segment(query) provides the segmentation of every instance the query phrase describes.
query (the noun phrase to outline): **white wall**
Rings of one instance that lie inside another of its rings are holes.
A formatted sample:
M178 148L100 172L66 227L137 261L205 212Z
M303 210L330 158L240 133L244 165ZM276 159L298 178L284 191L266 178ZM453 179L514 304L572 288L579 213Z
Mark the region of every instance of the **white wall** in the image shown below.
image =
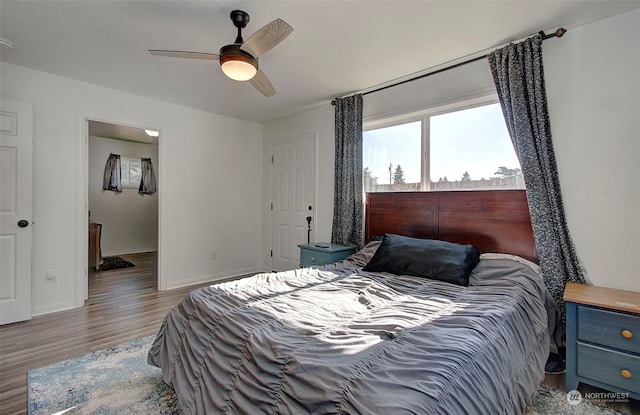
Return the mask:
M161 132L159 189L160 237L160 287L165 289L259 270L261 263L261 224L262 182L258 179L262 173L262 125L242 121L142 97L2 62L0 66L1 97L7 99L31 103L34 108L34 213L32 273L32 302L34 315L56 311L81 305L86 285L78 284L86 266L86 186L86 144L82 140L85 117L124 125L152 128ZM57 282L46 282L45 270L57 269ZM217 260L211 260L212 250L217 251Z
M89 183L88 187L89 197L89 208L92 222L102 224L101 242L102 256L109 256L130 253L156 251L158 246L158 194L139 194L137 188L129 188L123 187L122 192L106 191L102 189L105 164L111 153L118 154L122 157L140 160L141 157L151 158L155 173L159 174L158 151L158 145L98 137L89 137Z
M462 101L471 100L489 96L494 97L497 101L497 96L488 64L486 60L480 60L453 69L380 91L365 95L363 113L364 121L373 120L380 118L384 118L398 114L405 114L426 109L443 108L448 105Z
M552 129L561 183L570 231L578 253L592 283L596 285L640 291L640 276L637 263L640 253L640 142L640 9L570 30L562 39L544 42L544 63Z
M640 162L640 119L638 115L640 87L640 10L631 12L568 31L564 38L544 42L543 52L551 121L561 184L569 228L579 256L592 283L615 288L640 290L640 277L637 272L637 259L640 254L640 221L636 215L640 210ZM368 119L435 106L445 105L455 99L472 98L490 93L494 89L487 62L480 61L421 80L365 96L364 114ZM265 160L273 141L309 130L318 131L319 149L318 200L323 203L317 233L323 237L330 237L333 202L334 120L332 107L328 104L264 125ZM270 245L270 229L265 225L264 245ZM269 183L267 179L263 184L265 195L269 194ZM265 178L270 169L265 162Z

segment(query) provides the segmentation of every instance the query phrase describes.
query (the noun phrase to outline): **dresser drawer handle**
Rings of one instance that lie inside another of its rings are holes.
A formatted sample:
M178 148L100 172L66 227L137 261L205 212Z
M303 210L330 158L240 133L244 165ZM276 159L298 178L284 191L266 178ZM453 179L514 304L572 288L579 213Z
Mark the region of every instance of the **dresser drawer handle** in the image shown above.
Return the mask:
M626 339L631 339L633 337L633 333L629 330L625 330L627 329L621 331L621 335Z
M631 379L632 378L632 374L630 370L624 369L620 371L620 373L623 377L627 379Z
M311 257L311 261L314 262L316 261L316 258L315 257Z

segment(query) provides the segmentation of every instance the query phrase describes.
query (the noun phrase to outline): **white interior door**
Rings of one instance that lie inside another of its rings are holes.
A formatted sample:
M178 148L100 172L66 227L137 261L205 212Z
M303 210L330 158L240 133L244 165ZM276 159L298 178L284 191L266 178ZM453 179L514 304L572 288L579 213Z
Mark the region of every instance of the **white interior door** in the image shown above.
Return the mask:
M272 266L274 271L283 271L299 267L299 251L298 244L307 243L307 217L312 216L311 229L313 229L315 187L315 136L309 136L273 145L272 174Z
M0 103L0 324L4 324L31 319L31 257L32 235L33 143L33 110L32 105L3 100Z

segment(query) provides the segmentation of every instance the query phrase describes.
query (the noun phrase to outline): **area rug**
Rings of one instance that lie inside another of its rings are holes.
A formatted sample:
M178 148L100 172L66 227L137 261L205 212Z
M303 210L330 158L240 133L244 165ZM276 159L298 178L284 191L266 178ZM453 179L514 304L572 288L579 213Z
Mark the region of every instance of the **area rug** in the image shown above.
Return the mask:
M59 415L150 414L177 415L182 414L174 391L162 381L160 369L146 364L146 356L154 336L149 336L31 371L28 374L28 406L30 415ZM620 415L617 411L596 405L584 400L575 405L570 405L567 400L567 395L563 392L541 385L533 403L525 410L525 415Z
M146 356L154 336L150 336L128 342L28 372L28 407L30 415L75 414L101 415L106 414L152 414L177 415L182 413L173 390L162 381L160 369L146 364Z
M104 271L117 269L131 267L136 266L130 262L125 260L118 256L113 256L109 257L102 257L102 263L99 268L99 271Z

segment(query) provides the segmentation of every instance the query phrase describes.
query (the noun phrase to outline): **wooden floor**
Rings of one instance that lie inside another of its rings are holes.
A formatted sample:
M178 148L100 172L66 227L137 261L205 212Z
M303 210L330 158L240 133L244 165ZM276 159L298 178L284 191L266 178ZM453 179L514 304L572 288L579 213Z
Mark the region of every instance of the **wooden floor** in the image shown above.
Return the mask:
M99 272L92 268L89 270L88 293L88 304L116 299L127 295L152 293L157 291L157 252L142 253L126 255L120 255L120 257L134 264L135 268L125 268L114 270Z
M0 415L27 414L27 371L118 344L130 340L156 333L166 312L188 293L195 286L161 292L157 292L157 259L154 253L122 255L124 259L134 263L136 267L102 272L89 272L89 299L85 306L77 309L35 317L30 321L0 326ZM625 414L640 415L640 401L632 400L628 404L607 404ZM564 391L564 375L547 376L544 383ZM579 391L584 392L596 392L600 390L581 385Z
M89 299L84 307L36 317L29 321L0 326L0 414L27 414L27 371L118 344L130 340L156 333L166 312L183 298L193 287L161 292L156 291L157 269L155 254L121 255L125 259L133 263L136 267L100 272L89 272Z

